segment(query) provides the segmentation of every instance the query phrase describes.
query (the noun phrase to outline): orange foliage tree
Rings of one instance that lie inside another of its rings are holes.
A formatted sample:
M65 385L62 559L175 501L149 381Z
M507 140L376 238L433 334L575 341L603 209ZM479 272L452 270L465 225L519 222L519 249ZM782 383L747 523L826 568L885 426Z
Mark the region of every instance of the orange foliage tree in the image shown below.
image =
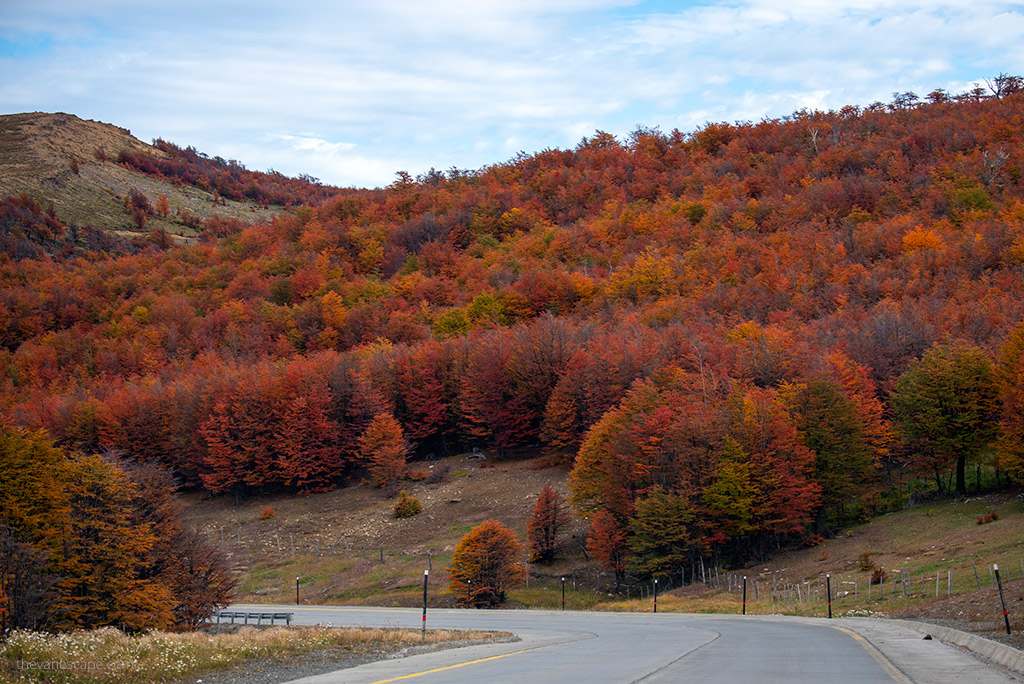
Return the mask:
M372 481L376 486L385 487L393 486L405 474L406 458L409 448L399 423L389 412L376 415L360 438L360 453L368 468Z
M170 480L133 479L117 465L98 456L69 455L56 448L42 433L27 433L0 425L0 540L7 551L0 557L0 578L6 597L5 619L8 626L64 630L116 625L131 630L194 626L207 619L217 606L225 604L232 583L222 560L194 534L186 537L178 517L180 509L171 497ZM18 575L30 572L28 581Z
M491 607L505 603L507 590L525 580L525 569L519 562L522 557L523 549L514 532L495 520L487 520L472 529L457 543L447 570L450 580L449 587L458 599L468 605Z

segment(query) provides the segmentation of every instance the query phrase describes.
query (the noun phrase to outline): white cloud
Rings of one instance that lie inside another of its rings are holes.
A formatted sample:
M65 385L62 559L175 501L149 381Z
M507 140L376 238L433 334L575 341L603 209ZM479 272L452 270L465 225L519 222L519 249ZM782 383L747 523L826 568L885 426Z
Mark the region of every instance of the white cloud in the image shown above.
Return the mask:
M740 0L692 4L673 12L645 10L645 5L616 0L527 0L324 2L301 0L289 3L128 0L37 0L13 4L0 15L0 39L39 43L31 49L0 56L0 111L62 110L128 127L144 139L159 137L243 162L247 167L310 174L337 184L388 184L400 168L418 174L429 168L473 168L501 161L516 151L571 146L598 128L623 136L639 124L691 130L709 120L757 119L785 114L801 107L826 108L889 99L893 91L947 89L1004 71L1024 74L1024 15L1017 4L987 0L788 0Z

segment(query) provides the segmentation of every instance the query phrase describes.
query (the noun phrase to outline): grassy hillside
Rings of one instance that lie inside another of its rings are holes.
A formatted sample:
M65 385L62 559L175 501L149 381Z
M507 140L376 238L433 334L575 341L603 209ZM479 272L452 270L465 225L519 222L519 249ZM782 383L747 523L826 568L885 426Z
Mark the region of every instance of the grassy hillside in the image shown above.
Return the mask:
M408 490L425 504L422 514L406 521L390 518L392 501L375 489L358 487L300 498L258 498L235 507L218 500L193 500L187 512L217 545L224 527L223 550L229 554L240 577L237 601L287 604L295 600L295 580L298 576L303 602L354 605L418 605L423 571L431 561L431 604L439 606L455 605L444 570L456 541L476 523L491 516L518 531L525 542L525 523L539 490L546 482L564 492L564 472L537 459L489 465L463 456L439 461L433 467L450 469L448 480L440 484L410 483ZM1002 628L997 592L992 587L991 563L999 564L1015 632L1024 627L1024 495L1007 489L963 500L931 500L844 530L814 547L786 550L767 562L719 570L717 582L679 587L678 578L667 592L662 578L659 610L686 612L739 612L742 607L742 576L748 577L748 613L756 614L826 615L825 575L841 590L833 604L834 615L876 615L940 620L973 631L998 633ZM652 610L651 584L628 581L618 596L611 593L613 581L583 554L579 543L586 529L579 521L563 538L562 553L550 566L530 565L531 584L511 591L509 606L556 608L560 605L560 577L567 577L567 606L571 609ZM889 575L882 592L874 585L868 598L869 567L882 568ZM259 520L265 506L274 508L273 519ZM904 576L909 583L905 596L902 581L894 591L893 581ZM997 520L979 525L977 520L995 512ZM936 599L936 572L939 579L939 595Z
M179 209L202 220L211 217L234 218L247 223L267 222L274 214L274 210L262 208L255 204L215 199L211 193L198 188L153 178L116 163L119 152L126 150L161 156L162 151L133 137L127 129L66 114L38 112L0 116L0 198L27 193L45 207L52 203L57 214L68 223L91 226L127 235L137 234L137 230L123 204L123 198L132 189L140 191L153 203L162 194L167 197L171 211L168 219L152 216L146 227L151 231L160 228L185 239L196 234L194 228L184 225L178 214Z
M547 150L473 172L434 173L374 191L325 188L313 180L247 172L242 166L158 141L166 158L121 151L117 170L140 169L150 181L203 184L220 195L291 207L266 225L208 222L197 245L151 240L128 255L62 259L17 246L0 255L0 412L9 424L46 430L61 448L165 464L187 490L244 502L236 509L211 498L207 535L230 549L251 597L279 600L290 595L295 575L309 595L324 600L408 600L428 552L440 562L467 526L492 515L521 529L543 477L563 482L570 467L576 501L607 516L640 549L646 524L673 515L670 565L650 557L648 576L678 577L690 549L719 548L733 565L771 558L786 544L809 543L884 510L921 485L949 491L966 464L1024 482L1024 299L1024 93L802 112L775 121L710 125L689 133L639 129L623 141L600 131L571 150ZM397 423L414 462L477 448L492 454L544 453L560 464L550 472L503 462L530 490L500 484L487 496L462 494L496 470L471 461L452 464L446 484L411 483L414 495L446 488L417 520L390 521L390 500L352 487L378 458L363 438L380 417ZM924 358L949 387L974 387L941 396L975 401L967 453L932 440L959 437L956 424L921 426L925 405L910 398ZM575 569L578 588L585 568L579 534L571 554L517 600L534 606L554 601L554 580ZM42 243L52 228L41 208L0 202L0 219ZM76 184L89 160L68 161L53 137L40 153L64 159L69 171L40 182ZM315 551L319 534L320 558L316 566L297 567L290 544ZM107 171L95 141L78 146ZM883 546L860 550L888 565ZM80 123L68 118L50 130L71 130ZM276 516L258 519L269 496ZM598 570L582 585L601 589Z

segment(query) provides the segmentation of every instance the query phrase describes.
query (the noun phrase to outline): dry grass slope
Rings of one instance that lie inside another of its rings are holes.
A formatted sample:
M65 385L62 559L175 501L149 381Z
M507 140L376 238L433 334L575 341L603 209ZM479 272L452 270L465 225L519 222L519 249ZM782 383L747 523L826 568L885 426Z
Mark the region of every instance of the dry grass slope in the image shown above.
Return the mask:
M565 470L545 467L539 459L491 464L457 456L434 463L434 468L449 468L448 480L441 484L407 483L406 489L424 503L421 515L398 521L390 514L393 501L374 488L356 486L309 497L258 498L236 506L223 499L192 500L188 513L216 544L224 527L224 548L230 555L241 580L238 600L250 602L294 602L295 577L299 577L303 602L378 605L417 605L428 552L431 564L431 604L453 605L444 570L456 541L475 524L493 516L525 537L525 525L537 495L546 482L565 494ZM991 586L990 563L998 563L1010 580L1004 585L1016 631L1024 626L1024 500L1013 490L957 501L936 501L915 506L849 529L815 547L785 551L766 563L725 570L733 575L734 589L695 585L662 593L658 610L689 612L740 612L741 596L736 587L745 574L748 578L748 613L824 615L827 610L823 589L814 601L794 599L794 585L817 587L828 573L846 592L833 606L836 614L873 614L947 621L969 631L999 632L998 596ZM580 543L586 532L585 522L577 521L564 538L563 552L552 566L531 565L531 585L510 592L510 605L556 608L560 600L560 575L568 577L567 607L577 609L652 610L649 587L633 586L630 601L608 595L611 579L584 556ZM864 559L890 574L882 596L875 585L869 601L865 590L872 571L860 568ZM893 580L903 571L908 579L910 596L894 595ZM273 506L275 518L259 520L263 506ZM981 526L975 522L992 511L999 519ZM947 596L951 572L953 597ZM936 576L939 580L939 598L935 597Z
M147 226L148 230L162 228L180 239L186 239L194 233L173 219L179 208L201 218L213 217L234 218L250 223L269 220L275 212L252 205L236 202L215 203L212 195L197 188L174 185L125 168L114 162L121 150L137 150L160 156L160 150L133 137L127 129L96 121L84 120L69 114L36 112L0 116L0 196L5 197L27 193L45 207L52 203L58 215L69 223L92 226L126 235L135 234L135 227L123 209L122 198L133 188L144 193L153 203L160 194L167 196L171 211L168 221L153 216ZM105 153L107 160L97 158L97 151Z

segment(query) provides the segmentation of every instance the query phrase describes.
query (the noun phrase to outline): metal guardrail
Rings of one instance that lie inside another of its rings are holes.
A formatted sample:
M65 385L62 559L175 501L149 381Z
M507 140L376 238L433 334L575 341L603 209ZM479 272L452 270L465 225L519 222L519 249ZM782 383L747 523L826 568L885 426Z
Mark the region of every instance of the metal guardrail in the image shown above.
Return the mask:
M256 625L261 625L264 620L268 620L272 626L276 620L284 620L287 626L289 626L294 614L290 612L252 612L220 611L216 613L217 624L221 624L221 619L230 619L233 625L236 619L244 619L244 624L249 624L250 619L256 620Z

